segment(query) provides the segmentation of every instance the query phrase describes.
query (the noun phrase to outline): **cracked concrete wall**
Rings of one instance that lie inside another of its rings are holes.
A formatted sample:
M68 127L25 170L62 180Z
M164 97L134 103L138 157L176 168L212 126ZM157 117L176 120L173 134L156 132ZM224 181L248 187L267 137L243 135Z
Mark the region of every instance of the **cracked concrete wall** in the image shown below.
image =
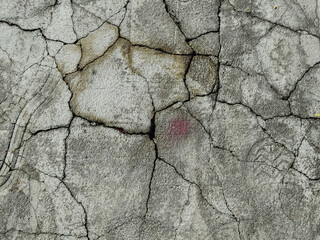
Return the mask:
M0 190L0 239L47 240L55 239L126 240L178 239L203 240L320 240L320 0L245 0L53 0L47 1L25 0L0 0Z

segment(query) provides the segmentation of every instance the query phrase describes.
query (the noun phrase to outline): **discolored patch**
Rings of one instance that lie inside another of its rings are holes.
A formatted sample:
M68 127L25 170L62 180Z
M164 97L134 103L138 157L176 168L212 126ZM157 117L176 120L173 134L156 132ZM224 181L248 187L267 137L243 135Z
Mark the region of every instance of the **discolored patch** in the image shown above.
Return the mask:
M171 120L169 124L169 134L171 138L176 139L180 139L185 138L188 136L190 127L190 122L191 121L180 118L176 118L176 119Z
M96 59L100 57L115 43L118 38L118 29L117 27L113 25L108 23L104 23L103 25L96 30L92 32L86 37L82 39L79 41L81 45L82 51L82 56L81 60L79 64L80 68L84 68L87 64L92 62Z
M103 56L88 65L81 71L66 77L66 81L69 85L73 95L70 103L73 110L76 114L89 120L105 124L105 125L120 128L127 132L145 133L149 131L150 125L150 121L152 117L152 109L151 98L148 92L148 85L144 78L137 74L131 71L129 63L129 51L131 46L129 42L123 39L119 39ZM124 96L119 100L118 96Z

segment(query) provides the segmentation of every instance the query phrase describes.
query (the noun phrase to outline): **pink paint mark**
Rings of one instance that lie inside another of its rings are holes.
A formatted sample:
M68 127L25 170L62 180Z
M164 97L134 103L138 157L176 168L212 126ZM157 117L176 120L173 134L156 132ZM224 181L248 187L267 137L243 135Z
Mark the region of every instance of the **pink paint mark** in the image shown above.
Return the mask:
M189 131L190 123L188 120L178 119L173 119L175 120L171 120L169 126L169 131L172 138L176 138L178 139L186 137Z

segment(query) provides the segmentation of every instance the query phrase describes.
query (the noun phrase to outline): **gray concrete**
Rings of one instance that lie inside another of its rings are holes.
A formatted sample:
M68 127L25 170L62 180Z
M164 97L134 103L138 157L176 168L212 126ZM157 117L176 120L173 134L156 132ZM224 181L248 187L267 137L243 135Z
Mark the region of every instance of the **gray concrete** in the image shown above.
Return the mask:
M47 1L25 0L0 1L0 239L41 240L226 240L320 240L320 0L315 0L116 0L53 0Z

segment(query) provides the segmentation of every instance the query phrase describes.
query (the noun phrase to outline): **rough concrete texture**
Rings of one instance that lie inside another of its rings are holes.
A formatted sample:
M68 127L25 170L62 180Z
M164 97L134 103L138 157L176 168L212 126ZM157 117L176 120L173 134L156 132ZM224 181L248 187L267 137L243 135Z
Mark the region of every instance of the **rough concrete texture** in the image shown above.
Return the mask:
M0 239L7 240L198 240L320 240L320 0L47 0L0 0Z

